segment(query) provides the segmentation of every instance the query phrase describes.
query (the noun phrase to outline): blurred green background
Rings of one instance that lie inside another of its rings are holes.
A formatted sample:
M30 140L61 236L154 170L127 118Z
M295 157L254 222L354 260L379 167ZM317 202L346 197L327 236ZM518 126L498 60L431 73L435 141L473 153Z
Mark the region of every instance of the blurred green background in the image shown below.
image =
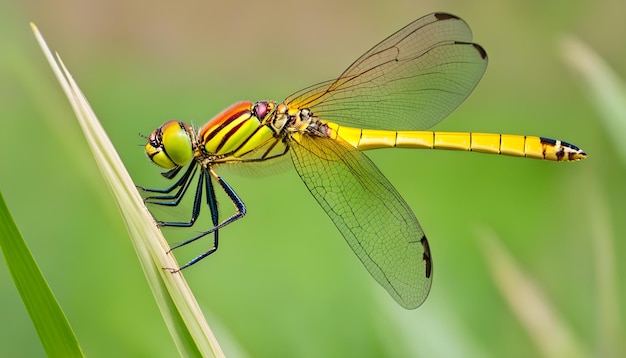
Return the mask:
M626 172L580 78L564 65L560 42L564 35L575 35L591 46L620 74L626 77L625 1L428 1L210 2L88 1L66 0L50 2L2 0L0 10L0 187L15 218L88 356L171 357L177 353L148 288L114 202L97 169L68 104L32 36L28 22L35 22L53 50L58 51L90 102L138 185L164 186L159 170L144 157L142 137L164 122L174 118L201 124L237 100L281 99L298 89L336 76L368 48L411 21L433 11L448 11L465 19L491 58L487 73L471 97L436 129L441 130L497 132L547 136L568 141L584 148L591 158L579 163L552 163L526 159L443 151L386 150L368 153L412 207L429 237L435 268L433 286L426 304L414 311L404 311L373 281L292 169L270 177L226 177L249 207L246 218L222 231L220 252L184 273L228 356L276 357L457 356L525 357L538 355L540 350L496 289L480 246L480 231L492 230L540 288L579 345L592 354L605 351L598 288L598 260L592 247L599 231L614 240L612 260L618 261L614 277L623 278L626 272L620 253L625 253ZM0 357L31 357L45 354L4 264L0 270ZM177 252L178 261L183 261L210 247L208 240ZM615 299L626 297L622 278ZM624 321L623 303L614 318ZM222 212L229 213L232 206L223 200Z

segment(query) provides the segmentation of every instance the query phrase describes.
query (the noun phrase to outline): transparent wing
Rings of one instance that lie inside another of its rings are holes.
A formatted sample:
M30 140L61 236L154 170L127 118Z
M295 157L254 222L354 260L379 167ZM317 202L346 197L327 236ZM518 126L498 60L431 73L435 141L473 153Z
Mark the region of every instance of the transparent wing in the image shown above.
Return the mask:
M472 43L472 34L468 25L461 19L453 15L442 13L434 13L416 20L372 48L358 59L335 80L324 82L300 91L288 97L284 102L291 108L310 108L314 115L320 119L354 127L382 129L407 130L425 129L433 126L447 116L470 94L484 73L488 62L485 50L479 45Z
M432 277L432 264L428 242L413 212L392 185L368 157L340 140L295 134L290 144L293 162L299 175L311 193L329 216L348 243L370 273L390 294L403 307L410 309L420 306L426 298L430 290Z

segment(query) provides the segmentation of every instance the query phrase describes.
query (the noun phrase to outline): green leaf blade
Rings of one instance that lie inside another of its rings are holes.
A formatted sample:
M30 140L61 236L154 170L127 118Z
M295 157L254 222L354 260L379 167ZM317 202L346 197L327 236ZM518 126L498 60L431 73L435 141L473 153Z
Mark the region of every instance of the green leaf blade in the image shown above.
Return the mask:
M66 317L39 268L11 215L0 192L0 245L11 276L34 325L44 349L49 357L83 357L84 355L76 337Z

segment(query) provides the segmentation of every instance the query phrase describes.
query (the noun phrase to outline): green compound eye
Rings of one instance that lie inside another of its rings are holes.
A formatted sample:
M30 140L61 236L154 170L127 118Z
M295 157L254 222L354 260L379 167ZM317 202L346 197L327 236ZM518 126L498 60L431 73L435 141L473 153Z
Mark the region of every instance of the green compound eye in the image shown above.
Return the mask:
M184 166L193 158L193 148L191 134L191 128L185 124L179 121L172 120L167 122L153 132L149 137L145 149L147 156L157 165L165 169L171 169Z

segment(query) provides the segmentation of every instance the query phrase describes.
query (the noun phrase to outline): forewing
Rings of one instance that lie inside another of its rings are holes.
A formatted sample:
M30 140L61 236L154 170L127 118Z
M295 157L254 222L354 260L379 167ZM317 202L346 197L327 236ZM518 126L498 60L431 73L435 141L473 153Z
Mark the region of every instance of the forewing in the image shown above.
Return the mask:
M368 157L340 140L295 134L291 144L292 158L297 172L311 193L329 216L348 243L370 273L390 294L403 307L412 309L421 305L429 293L432 276L432 263L427 240L414 214L397 191Z
M442 13L434 13L416 20L372 48L358 59L335 80L321 83L293 94L284 101L291 108L310 108L314 115L321 119L355 127L402 130L416 130L429 128L450 114L471 92L480 80L487 66L487 55L483 48L473 43L471 30L463 20L453 15Z

